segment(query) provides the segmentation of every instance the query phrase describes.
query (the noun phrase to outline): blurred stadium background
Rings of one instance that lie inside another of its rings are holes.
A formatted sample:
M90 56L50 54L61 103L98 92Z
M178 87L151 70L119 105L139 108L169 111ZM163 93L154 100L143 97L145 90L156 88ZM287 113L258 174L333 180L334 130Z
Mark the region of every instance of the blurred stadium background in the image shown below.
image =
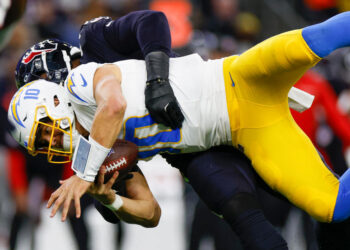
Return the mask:
M14 72L17 61L26 49L33 44L47 38L58 38L78 46L78 36L80 25L86 21L99 16L109 16L116 18L134 10L151 9L163 11L167 16L171 28L173 48L181 55L195 52L207 59L240 53L256 43L275 34L292 29L299 28L321 21L337 13L350 10L350 1L346 0L149 0L28 0L24 13L11 34L5 34L10 40L0 53L0 227L0 250L10 249L25 250L73 250L77 249L104 250L215 250L241 249L238 240L225 224L209 212L182 178L177 170L169 166L159 157L141 165L152 190L159 202L162 209L162 217L159 227L152 229L147 229L137 226L123 224L119 226L107 224L88 201L83 216L87 231L87 247L77 244L77 238L86 236L79 235L79 223L75 229L78 233L74 234L69 222L61 223L58 217L50 220L48 211L45 207L47 197L57 183L51 175L58 175L56 170L49 169L41 162L35 161L18 148L7 132L7 110L10 99L15 90ZM313 127L309 135L335 171L341 174L349 165L349 160L350 126L338 128L334 121L335 109L345 120L345 124L349 125L350 107L350 50L344 49L337 52L315 68L315 73L334 93L335 105L329 106L330 99L318 101L312 115L313 123L304 122L304 128ZM312 230L314 223L308 216L286 204L265 198L263 202L267 215L287 240L290 249L318 249ZM0 7L9 4L9 0L0 0ZM23 3L23 0L12 0L12 4ZM316 80L313 74L310 79Z

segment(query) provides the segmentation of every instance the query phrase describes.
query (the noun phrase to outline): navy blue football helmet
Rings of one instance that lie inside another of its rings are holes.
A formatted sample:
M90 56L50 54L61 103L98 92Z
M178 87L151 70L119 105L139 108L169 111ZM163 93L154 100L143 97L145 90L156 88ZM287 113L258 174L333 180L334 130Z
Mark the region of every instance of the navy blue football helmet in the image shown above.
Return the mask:
M72 66L71 61L82 56L78 48L57 39L48 39L36 44L27 50L18 62L15 72L15 76L17 88L19 88L29 82L42 78L43 73L47 75L43 79L63 85L64 82Z

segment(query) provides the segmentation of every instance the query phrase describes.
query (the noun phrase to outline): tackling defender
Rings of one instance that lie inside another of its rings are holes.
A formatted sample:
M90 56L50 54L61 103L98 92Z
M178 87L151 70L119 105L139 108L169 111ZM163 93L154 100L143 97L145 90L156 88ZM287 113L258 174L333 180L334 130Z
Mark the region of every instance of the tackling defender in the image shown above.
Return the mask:
M79 36L82 51L68 44L55 39L49 39L37 44L25 52L17 66L15 73L17 88L31 81L41 78L44 73L47 80L62 84L71 68L80 64L91 62L106 63L129 59L145 59L147 70L146 105L153 119L158 122L175 129L180 128L184 118L168 80L169 62L169 56L176 56L170 49L170 32L167 20L162 12L151 11L135 11L116 20L106 17L100 17L86 22L81 28Z
M90 186L100 166L117 137L132 141L138 145L140 150L139 158L148 158L160 152L174 153L200 151L216 145L232 145L240 149L252 162L253 167L269 186L281 193L294 204L307 212L317 220L325 222L335 222L344 220L350 216L350 196L346 191L350 185L349 170L338 180L326 167L308 138L295 123L289 112L287 97L289 90L302 74L335 49L350 45L350 35L346 34L350 27L350 11L338 15L322 23L278 35L263 42L240 55L213 61L204 62L196 54L172 60L170 70L170 78L174 92L178 99L186 118L181 129L172 130L156 123L151 119L145 107L143 90L145 86L146 74L144 61L131 60L108 64L87 63L71 71L66 81L65 88L76 115L75 122L90 133L89 140L79 137L73 160L73 167L77 174L66 181L50 198L48 206L53 206L53 216L63 204L65 213L72 199L79 214L79 198ZM34 120L34 128L30 134L24 134L15 111L19 101L26 103L24 99L41 98L40 91L50 87L50 83L43 85L34 82L18 90L11 103L9 117L16 129L13 134L17 141L31 150L38 150L35 146L38 123ZM73 141L71 128L72 120L62 117L45 124L52 131L50 141L44 140L48 155L72 155L72 142L68 147L63 143L66 137ZM35 113L45 112L39 107L32 107ZM60 125L69 126L69 130L63 130Z

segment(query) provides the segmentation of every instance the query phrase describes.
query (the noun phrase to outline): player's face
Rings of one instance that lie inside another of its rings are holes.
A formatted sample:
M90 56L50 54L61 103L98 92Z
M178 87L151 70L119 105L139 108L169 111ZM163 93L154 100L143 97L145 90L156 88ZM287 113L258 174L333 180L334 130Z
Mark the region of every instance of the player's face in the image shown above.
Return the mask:
M53 127L41 124L38 130L37 139L37 143L38 147L49 147L51 140L51 147L54 148L62 149L63 147L63 132L59 130L55 129L53 129ZM52 125L52 122L49 122L48 125Z

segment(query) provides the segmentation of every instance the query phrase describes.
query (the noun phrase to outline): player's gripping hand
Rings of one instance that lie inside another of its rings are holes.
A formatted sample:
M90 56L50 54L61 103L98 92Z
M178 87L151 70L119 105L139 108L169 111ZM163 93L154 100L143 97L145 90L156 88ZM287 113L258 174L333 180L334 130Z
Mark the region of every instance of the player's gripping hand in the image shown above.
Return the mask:
M65 221L67 216L70 205L72 200L74 200L75 209L77 218L80 218L81 214L80 200L81 196L85 193L92 184L93 183L84 180L75 175L74 175L69 178L65 180L60 180L61 186L53 193L51 195L46 208L50 208L53 205L50 217L54 217L58 210L63 206L62 212L61 221Z
M98 174L96 178L97 180L96 182L91 185L87 191L87 193L97 200L103 204L112 204L114 201L116 196L115 192L116 191L111 188L117 179L119 175L119 171L115 171L115 172L109 180L105 183L104 182L106 170L105 171L105 168L103 172Z
M173 128L171 129L181 128L184 117L178 103L173 91L168 80L169 79L156 79L150 81L146 83L145 96L146 107L148 110L152 118L155 122L160 123L167 126Z

